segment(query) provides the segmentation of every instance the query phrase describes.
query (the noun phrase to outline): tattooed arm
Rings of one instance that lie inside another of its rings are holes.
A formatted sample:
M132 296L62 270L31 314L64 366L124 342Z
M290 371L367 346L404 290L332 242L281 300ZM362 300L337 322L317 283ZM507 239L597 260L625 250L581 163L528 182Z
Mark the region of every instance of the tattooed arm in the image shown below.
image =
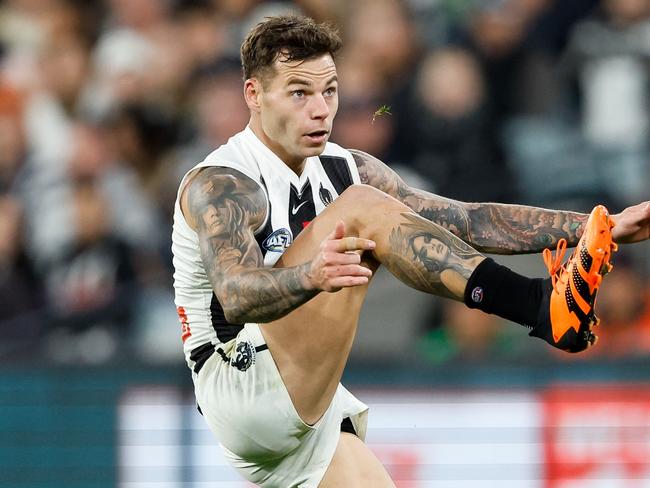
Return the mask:
M449 199L421 190L410 187L391 169L375 157L358 150L351 150L359 170L361 182L379 189L399 200L421 216L440 225L470 244L478 251L499 254L515 254L541 252L544 248L555 246L560 238L565 238L570 246L577 245L588 215L568 211L550 210L527 206L492 203L465 203Z
M227 320L232 323L267 322L280 318L310 299L319 292L310 281L308 275L310 263L290 268L263 268L263 255L254 237L254 230L262 224L266 216L266 199L262 190L249 178L234 169L219 167L210 167L201 170L193 176L184 189L182 203L184 214L189 224L198 233L201 255L206 271L216 295L223 308Z
M206 272L227 319L230 323L269 322L282 317L309 300L321 291L334 292L344 287L366 285L372 272L361 264L360 253L348 251L365 251L374 249L374 242L358 237L345 237L345 226L341 221L329 236L325 238L311 260L299 266L268 268L263 267L263 258L253 233L264 221L267 211L265 194L252 180L234 169L218 167L201 169L192 176L182 193L181 206L189 225L197 232L202 259Z

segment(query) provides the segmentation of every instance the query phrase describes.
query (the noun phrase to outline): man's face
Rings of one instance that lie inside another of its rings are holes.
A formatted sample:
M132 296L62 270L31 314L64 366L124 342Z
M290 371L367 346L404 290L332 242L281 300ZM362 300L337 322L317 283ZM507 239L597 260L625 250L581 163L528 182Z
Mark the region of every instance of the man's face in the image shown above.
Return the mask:
M319 155L324 149L330 134L333 120L338 108L337 74L335 65L331 55L326 54L316 58L300 61L283 62L282 56L274 64L274 73L267 74L263 84L260 84L259 113L264 141L275 153L289 165L298 165L307 157Z
M202 215L203 224L207 231L209 236L213 237L218 236L227 231L226 224L228 215L223 215L226 213L225 208L221 212L212 205L208 205L208 206Z
M448 259L450 251L448 246L434 237L427 235L421 235L413 239L412 247L420 259L424 262L430 261L438 263L445 263Z

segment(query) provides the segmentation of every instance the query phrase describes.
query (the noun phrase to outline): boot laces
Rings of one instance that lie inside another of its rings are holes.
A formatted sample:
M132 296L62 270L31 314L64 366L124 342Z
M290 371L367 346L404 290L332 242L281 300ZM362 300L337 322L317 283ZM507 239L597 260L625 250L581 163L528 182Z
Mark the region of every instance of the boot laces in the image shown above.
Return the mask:
M564 270L565 272L568 262L562 265L562 261L566 253L567 245L566 239L562 238L558 241L555 256L549 248L543 249L543 259L551 278L553 288L557 293L557 283Z

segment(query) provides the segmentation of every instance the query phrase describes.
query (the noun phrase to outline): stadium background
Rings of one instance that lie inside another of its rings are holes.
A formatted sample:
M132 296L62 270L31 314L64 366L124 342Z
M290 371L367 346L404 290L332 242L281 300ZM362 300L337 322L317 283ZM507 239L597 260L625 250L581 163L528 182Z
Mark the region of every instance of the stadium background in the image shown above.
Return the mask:
M178 179L192 165L246 124L237 54L242 35L265 15L293 10L337 23L347 44L338 61L341 101L333 141L378 155L415 185L465 201L502 201L585 211L601 201L613 212L650 197L648 148L650 124L650 2L644 0L305 0L286 3L249 0L0 0L0 439L0 487L246 487L224 464L192 403L190 375L183 362L171 286L170 217ZM650 487L650 303L648 243L622 249L599 297L597 311L603 320L598 347L576 357L560 354L527 336L522 328L410 290L381 272L373 285L344 382L372 406L369 440L402 488L437 487L634 487ZM539 255L497 258L526 274L545 275ZM383 105L390 106L390 115L372 116Z

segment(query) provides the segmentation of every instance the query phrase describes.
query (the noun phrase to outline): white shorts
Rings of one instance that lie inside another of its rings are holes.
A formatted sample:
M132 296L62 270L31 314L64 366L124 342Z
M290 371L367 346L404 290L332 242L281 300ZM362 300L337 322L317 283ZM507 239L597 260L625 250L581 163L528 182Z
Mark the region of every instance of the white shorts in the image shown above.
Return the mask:
M195 379L195 391L199 406L210 428L217 437L226 456L246 479L263 487L284 488L316 488L322 479L333 457L340 435L342 419L349 417L358 436L363 440L366 432L368 407L357 399L340 384L330 405L321 419L313 426L305 424L298 415L269 350L254 351L256 347L264 346L264 339L257 324L246 324L236 338L222 346L223 354L215 353L205 363Z

